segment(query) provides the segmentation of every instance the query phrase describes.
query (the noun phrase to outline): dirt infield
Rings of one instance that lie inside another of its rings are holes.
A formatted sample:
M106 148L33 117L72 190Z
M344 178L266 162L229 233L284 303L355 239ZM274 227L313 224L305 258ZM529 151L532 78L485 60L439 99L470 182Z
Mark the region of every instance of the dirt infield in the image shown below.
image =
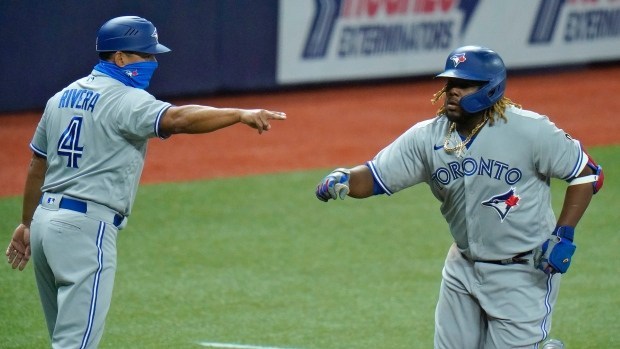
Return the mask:
M155 139L150 142L142 183L191 180L353 165L368 160L397 136L416 122L431 117L437 108L430 103L430 98L441 86L440 80L419 81L353 86L326 87L292 91L197 99L175 100L176 104L195 103L223 107L258 108L279 110L287 113L289 120L272 123L272 130L261 135L241 125L204 135L178 135L164 141ZM602 66L557 71L509 75L506 95L525 108L547 115L558 125L587 146L620 144L620 120L616 114L620 108L620 99L616 96L620 74L620 64L609 64ZM31 153L28 146L39 118L39 113L19 113L21 114L0 116L0 143L3 150L0 154L0 196L21 195Z

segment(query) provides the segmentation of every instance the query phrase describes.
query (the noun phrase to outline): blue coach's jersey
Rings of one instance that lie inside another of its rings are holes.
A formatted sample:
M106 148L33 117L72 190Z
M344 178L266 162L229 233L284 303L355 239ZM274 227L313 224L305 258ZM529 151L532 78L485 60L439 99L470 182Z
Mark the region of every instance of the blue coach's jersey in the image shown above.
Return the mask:
M171 104L156 99L146 91L128 86L104 74L94 70L90 75L71 84L51 98L47 104L30 146L34 152L47 158L48 167L42 191L62 193L78 198L103 204L124 215L129 215L137 191L144 162L148 138L161 137L158 127L160 119Z

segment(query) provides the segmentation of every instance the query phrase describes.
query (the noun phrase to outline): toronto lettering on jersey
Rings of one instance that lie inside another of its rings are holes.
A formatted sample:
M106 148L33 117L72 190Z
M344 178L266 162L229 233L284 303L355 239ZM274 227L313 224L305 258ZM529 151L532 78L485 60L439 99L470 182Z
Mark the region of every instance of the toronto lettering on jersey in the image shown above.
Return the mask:
M487 176L493 179L503 181L511 186L517 183L522 177L522 171L517 168L512 168L507 164L497 160L489 159L485 159L481 157L479 161L473 158L465 158L459 162L455 161L447 163L448 167L440 167L432 174L431 179L434 183L440 187L448 185L452 181L467 176L479 175L480 176Z
M97 102L100 96L100 94L88 89L69 89L64 91L59 102L58 108L72 108L85 110L93 112Z

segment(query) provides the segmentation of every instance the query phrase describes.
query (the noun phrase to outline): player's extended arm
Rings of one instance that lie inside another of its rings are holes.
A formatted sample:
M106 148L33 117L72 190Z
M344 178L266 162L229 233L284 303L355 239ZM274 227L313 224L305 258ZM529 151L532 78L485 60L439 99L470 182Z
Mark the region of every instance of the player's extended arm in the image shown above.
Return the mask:
M369 197L373 195L373 191L374 183L372 174L368 166L364 165L360 165L350 169L351 173L349 193L348 195L354 198L365 198Z
M252 110L231 108L216 108L207 106L195 105L186 105L182 106L174 106L169 108L160 121L160 131L164 134L177 134L182 133L191 134L206 133L230 126L240 122L258 130L259 134L270 129L270 120L281 120L286 119L286 114L282 112L257 109Z
M44 180L47 167L46 159L33 154L28 172L24 191L22 213L22 221L15 230L5 253L7 258L13 269L23 270L30 258L30 225L32 218L42 194L41 190Z

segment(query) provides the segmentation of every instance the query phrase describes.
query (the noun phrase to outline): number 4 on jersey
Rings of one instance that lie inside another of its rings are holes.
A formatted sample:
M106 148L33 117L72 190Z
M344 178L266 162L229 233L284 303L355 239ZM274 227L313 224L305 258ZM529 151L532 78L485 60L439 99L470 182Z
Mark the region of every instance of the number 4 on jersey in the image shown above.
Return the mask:
M59 140L57 149L59 156L67 156L67 167L78 168L78 159L81 158L83 151L83 147L79 146L79 142L83 118L80 116L74 116L71 120L68 126L62 134Z

